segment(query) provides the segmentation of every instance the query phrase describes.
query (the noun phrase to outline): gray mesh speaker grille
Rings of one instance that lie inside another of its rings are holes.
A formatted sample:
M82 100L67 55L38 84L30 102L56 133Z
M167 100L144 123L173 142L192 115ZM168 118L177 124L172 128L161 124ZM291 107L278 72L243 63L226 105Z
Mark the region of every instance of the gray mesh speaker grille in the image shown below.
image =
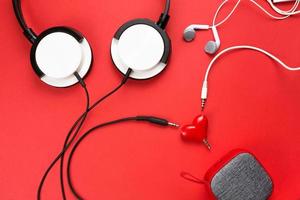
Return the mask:
M213 193L218 200L264 200L268 199L272 192L273 188L273 184L271 179L268 175L264 169L260 164L251 154L247 153L242 153L237 156L233 159L220 170L213 178L211 182L211 188Z

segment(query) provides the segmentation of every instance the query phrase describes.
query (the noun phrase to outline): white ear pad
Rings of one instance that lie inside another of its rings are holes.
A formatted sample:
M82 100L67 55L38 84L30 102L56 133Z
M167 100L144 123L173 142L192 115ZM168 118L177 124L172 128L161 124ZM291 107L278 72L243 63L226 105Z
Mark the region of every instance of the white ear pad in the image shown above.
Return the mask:
M191 28L187 28L184 30L184 34L183 36L185 41L190 42L194 40L196 33L197 32L193 29Z
M211 54L215 54L218 50L219 47L218 46L215 41L208 41L204 49L206 53Z
M34 46L31 53L31 57L32 65L42 81L49 85L57 87L67 87L76 84L78 81L74 75L76 71L83 79L88 72L92 62L92 52L90 46L85 38L81 38L80 41L71 34L60 30L44 34Z
M148 79L153 77L159 74L166 67L170 49L170 42L165 32L161 29L153 22L149 20L143 19L137 19L129 22L123 25L117 32L114 37L112 41L111 48L111 54L113 61L115 65L121 73L125 74L130 67L133 70L129 77L136 79Z

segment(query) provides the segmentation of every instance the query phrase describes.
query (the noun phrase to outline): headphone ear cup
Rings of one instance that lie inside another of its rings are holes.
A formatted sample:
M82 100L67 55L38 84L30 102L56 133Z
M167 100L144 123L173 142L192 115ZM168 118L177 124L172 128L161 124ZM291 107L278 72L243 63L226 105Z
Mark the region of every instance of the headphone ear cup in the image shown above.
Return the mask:
M194 29L188 28L184 30L184 36L183 34L184 39L186 42L190 42L194 40L196 33L196 31Z
M129 68L133 71L130 75L130 78L140 80L144 80L152 78L160 74L167 66L168 60L171 53L171 41L169 37L166 32L153 21L148 19L134 19L122 25L117 31L114 36L112 40L111 47L111 57L113 61L116 68L124 75L126 74Z
M77 31L73 29L66 27L54 27L44 31L38 36L31 49L31 63L34 70L41 80L47 84L56 87L68 87L78 83L78 81L74 74L76 71L82 79L86 76L92 66L93 56L92 50L87 40Z
M219 48L215 41L208 41L204 49L207 54L215 54L218 50Z

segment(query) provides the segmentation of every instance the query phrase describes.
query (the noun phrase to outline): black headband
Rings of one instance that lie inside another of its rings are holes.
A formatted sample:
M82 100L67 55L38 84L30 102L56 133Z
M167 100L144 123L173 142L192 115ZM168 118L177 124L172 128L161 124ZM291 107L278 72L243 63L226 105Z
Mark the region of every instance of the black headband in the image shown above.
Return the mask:
M22 10L21 8L21 4L20 0L13 0L13 6L15 15L20 25L23 30L23 32L27 39L32 43L36 40L37 36L36 35L32 29L28 27L23 16Z
M34 31L30 28L28 26L24 18L21 6L21 4L20 0L12 0L13 2L13 4L14 12L19 24L23 30L23 32L27 39L32 43L36 40L37 36ZM166 3L164 11L161 15L159 21L156 23L163 28L166 26L169 18L170 1L171 0L166 0Z

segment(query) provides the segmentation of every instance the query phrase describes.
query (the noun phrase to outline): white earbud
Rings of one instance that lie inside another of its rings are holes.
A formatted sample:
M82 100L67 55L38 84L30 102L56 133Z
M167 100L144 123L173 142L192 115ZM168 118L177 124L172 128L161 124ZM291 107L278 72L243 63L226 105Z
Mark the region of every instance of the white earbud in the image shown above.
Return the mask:
M221 44L217 29L214 25L212 28L211 26L214 38L214 41L208 41L204 49L206 53L211 54L215 54L218 50L220 48L220 44Z
M184 31L184 40L188 42L192 41L195 37L196 33L196 30L205 30L212 29L215 40L216 41L209 41L206 45L204 49L206 53L211 54L213 54L217 52L221 44L219 36L217 31L217 27L218 27L227 21L233 14L241 2L241 0L237 0L233 8L227 16L221 21L217 23L217 18L220 11L223 7L230 0L224 0L219 6L214 16L213 21L211 26L209 25L200 25L194 24L187 27ZM251 4L252 3L260 9L266 14L270 17L277 20L283 20L293 15L295 15L300 14L300 10L297 10L300 5L300 0L294 0L295 2L291 9L286 11L280 9L273 4L277 2L288 1L286 0L267 0L267 1L270 5L274 11L281 15L282 16L276 16L272 14L268 11L262 6L254 0L250 0Z
M193 24L189 26L184 30L184 40L188 42L193 41L195 37L196 33L196 30L207 30L211 27L208 25L203 25Z
M211 54L212 54L216 53L220 46L220 40L218 32L216 26L202 25L193 24L193 25L188 26L184 31L184 40L188 42L194 40L196 34L196 30L205 30L212 29L214 38L214 41L208 41L204 49L206 53Z

